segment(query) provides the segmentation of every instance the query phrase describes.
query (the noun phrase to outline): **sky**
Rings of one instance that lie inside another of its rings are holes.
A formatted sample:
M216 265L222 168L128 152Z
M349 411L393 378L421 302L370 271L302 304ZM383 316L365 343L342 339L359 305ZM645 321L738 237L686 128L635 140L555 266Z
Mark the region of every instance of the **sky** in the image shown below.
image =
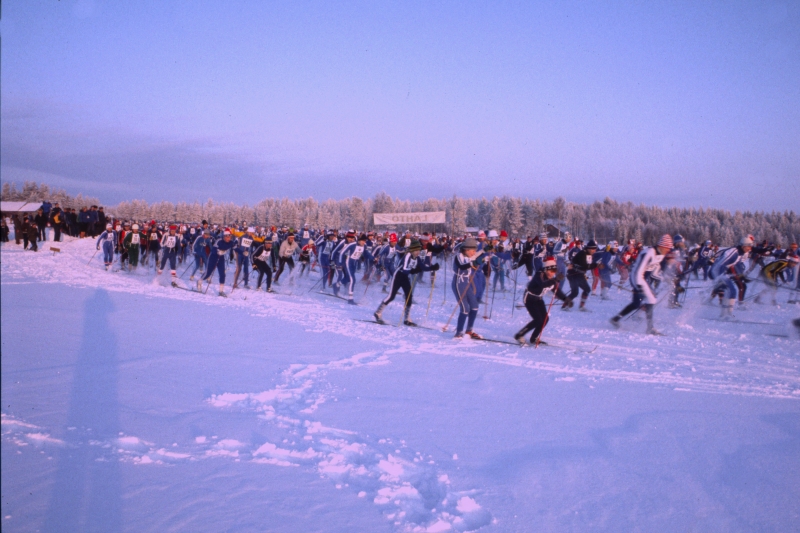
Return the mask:
M43 181L73 193L91 194L109 205L127 199L186 201L211 199L253 204L266 197L318 198L372 197L381 190L400 198L518 196L551 200L558 196L581 202L606 198L667 206L703 206L748 210L797 210L800 201L800 2L741 2L354 2L5 0L0 21L0 178L4 181Z

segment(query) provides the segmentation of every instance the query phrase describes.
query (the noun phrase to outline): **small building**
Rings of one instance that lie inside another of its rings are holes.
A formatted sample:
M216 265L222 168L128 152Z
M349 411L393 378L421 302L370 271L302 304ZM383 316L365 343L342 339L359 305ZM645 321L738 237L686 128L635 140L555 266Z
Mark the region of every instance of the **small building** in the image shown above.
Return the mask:
M13 216L18 215L25 216L35 214L37 210L42 207L42 202L7 201L2 201L0 204L0 216L6 217L7 216Z

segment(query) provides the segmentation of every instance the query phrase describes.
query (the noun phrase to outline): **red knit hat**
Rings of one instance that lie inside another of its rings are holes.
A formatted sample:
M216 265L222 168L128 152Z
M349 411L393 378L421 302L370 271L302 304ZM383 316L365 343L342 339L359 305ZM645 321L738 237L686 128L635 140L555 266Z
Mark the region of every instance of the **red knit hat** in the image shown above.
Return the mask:
M664 234L659 240L657 246L660 247L668 248L669 249L673 249L674 247L673 241L672 237L668 234Z
M505 230L501 230L500 235L501 238L507 238L508 236L507 232Z

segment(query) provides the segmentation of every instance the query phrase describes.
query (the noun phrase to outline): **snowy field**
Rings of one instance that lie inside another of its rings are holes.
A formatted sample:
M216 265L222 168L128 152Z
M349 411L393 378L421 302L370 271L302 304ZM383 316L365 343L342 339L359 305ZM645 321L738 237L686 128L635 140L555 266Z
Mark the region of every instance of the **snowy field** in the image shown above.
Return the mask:
M800 345L787 325L800 311L781 290L782 307L751 305L734 324L716 321L719 309L701 303L707 291L690 289L685 309L656 308L656 325L666 337L644 336L645 323L634 317L614 332L607 320L627 303L631 293L613 288L611 301L589 300L590 313L554 311L543 338L560 346L534 349L453 337L441 331L456 302L437 282L426 321L430 284L417 285L412 318L429 329L368 325L382 293L379 285L356 285L357 306L309 290L317 277L282 282L275 294L238 289L228 298L177 290L142 269L136 274L105 272L98 256L87 266L95 245L89 239L60 244L61 254L24 252L12 243L2 246L2 531L194 532L251 531L298 532L482 531L491 532L601 531L800 532ZM524 309L511 310L512 292L496 293L491 320L477 319L476 332L507 341L529 319ZM400 322L400 299L383 314L387 321Z

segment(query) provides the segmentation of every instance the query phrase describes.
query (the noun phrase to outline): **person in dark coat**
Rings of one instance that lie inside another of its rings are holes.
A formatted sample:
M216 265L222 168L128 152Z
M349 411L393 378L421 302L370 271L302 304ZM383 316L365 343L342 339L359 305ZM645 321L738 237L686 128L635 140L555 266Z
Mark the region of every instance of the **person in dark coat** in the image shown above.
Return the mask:
M23 223L19 216L20 215L14 215L12 219L15 235L15 243L19 246L23 233L22 229Z
M35 220L32 215L29 219L29 223L27 235L30 243L30 249L35 252L38 251L37 240L38 240L39 232L37 225L35 224Z
M34 217L34 221L38 231L38 241L46 241L46 229L48 222L48 216L44 212L43 208L39 208L36 213Z
M0 220L0 242L4 243L9 241L9 228L6 222L6 218L2 217Z

